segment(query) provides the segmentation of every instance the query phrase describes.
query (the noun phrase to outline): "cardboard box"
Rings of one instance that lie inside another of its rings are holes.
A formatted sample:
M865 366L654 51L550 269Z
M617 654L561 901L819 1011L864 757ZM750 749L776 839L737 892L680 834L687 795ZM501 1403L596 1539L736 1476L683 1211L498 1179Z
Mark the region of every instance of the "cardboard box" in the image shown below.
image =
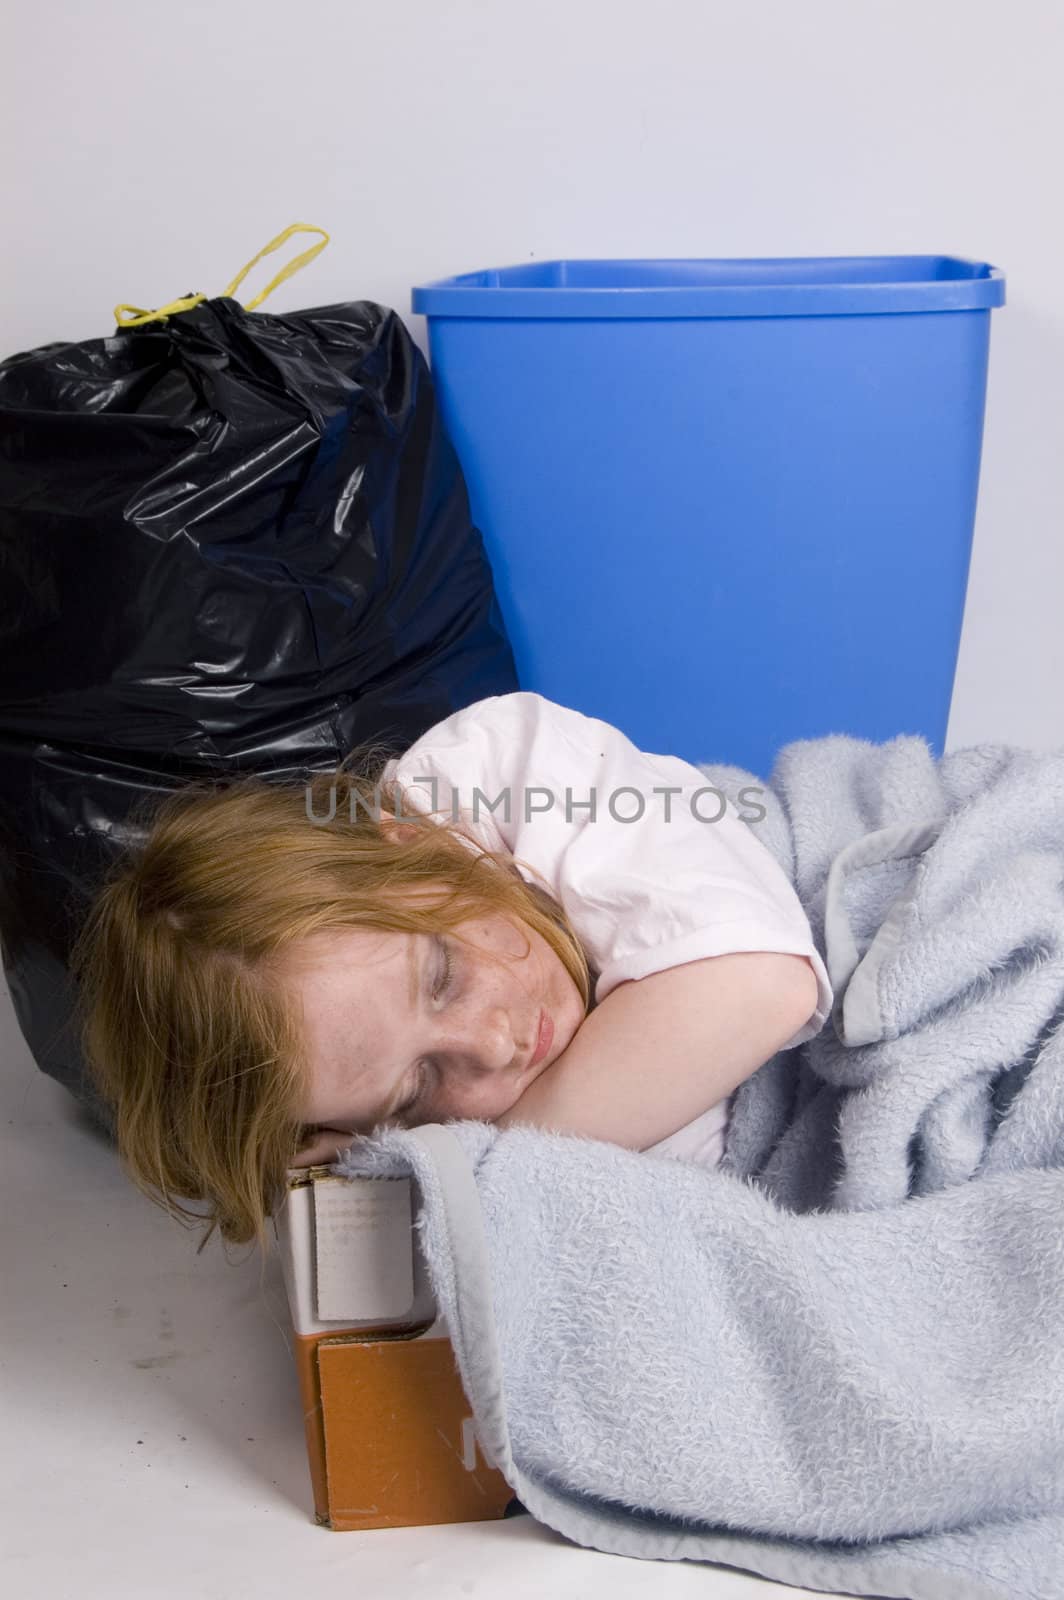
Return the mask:
M520 1505L502 1474L488 1464L479 1446L444 1319L437 1310L415 1230L411 1177L342 1179L321 1166L290 1171L287 1200L273 1220L292 1319L296 1368L303 1406L316 1521L336 1531L499 1519Z

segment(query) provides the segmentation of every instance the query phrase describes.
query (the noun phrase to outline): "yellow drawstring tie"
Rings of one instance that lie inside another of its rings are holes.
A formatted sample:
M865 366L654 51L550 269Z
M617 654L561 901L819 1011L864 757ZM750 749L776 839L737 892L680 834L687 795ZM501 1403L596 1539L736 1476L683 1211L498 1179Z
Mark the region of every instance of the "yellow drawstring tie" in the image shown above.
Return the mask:
M278 248L292 235L299 232L318 233L322 235L321 241L294 258L273 279L244 309L250 311L260 304L283 282L305 266L326 247L331 238L323 229L304 224L292 224L264 247L236 276L223 293L230 298L251 269L265 256ZM126 327L138 326L153 320L164 320L170 315L188 310L207 299L206 295L199 293L174 300L164 307L151 311L130 305L121 304L115 307L114 316L117 324Z

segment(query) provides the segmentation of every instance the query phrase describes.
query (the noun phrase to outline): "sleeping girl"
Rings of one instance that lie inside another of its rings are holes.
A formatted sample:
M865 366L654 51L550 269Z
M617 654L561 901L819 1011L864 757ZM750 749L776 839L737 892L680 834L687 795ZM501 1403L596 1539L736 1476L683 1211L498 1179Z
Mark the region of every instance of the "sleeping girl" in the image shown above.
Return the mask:
M821 1031L834 998L807 919L787 876L748 820L686 760L643 752L615 727L528 691L482 699L443 720L396 758L366 744L306 784L284 785L258 776L185 785L156 808L145 841L101 887L74 949L86 1061L97 1090L113 1111L118 1152L132 1181L175 1216L206 1222L230 1242L268 1244L267 1219L284 1197L289 1168L333 1161L356 1133L458 1119L533 1125L676 1158L715 1164L725 1149L729 1097L764 1061Z

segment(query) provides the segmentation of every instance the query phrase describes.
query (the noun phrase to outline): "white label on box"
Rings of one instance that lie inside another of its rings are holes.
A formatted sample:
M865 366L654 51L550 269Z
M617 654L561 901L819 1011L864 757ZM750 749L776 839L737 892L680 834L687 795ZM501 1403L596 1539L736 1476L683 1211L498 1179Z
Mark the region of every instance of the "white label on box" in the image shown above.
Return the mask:
M410 1178L330 1180L314 1182L317 1318L322 1321L358 1322L391 1319L400 1321L409 1315L413 1302L413 1243Z

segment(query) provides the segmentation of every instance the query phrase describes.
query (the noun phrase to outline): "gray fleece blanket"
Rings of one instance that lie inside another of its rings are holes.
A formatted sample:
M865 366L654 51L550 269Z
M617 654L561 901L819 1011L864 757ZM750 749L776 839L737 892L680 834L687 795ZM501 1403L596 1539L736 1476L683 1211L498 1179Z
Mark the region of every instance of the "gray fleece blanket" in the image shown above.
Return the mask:
M532 1515L580 1545L641 1558L717 1562L822 1592L932 1600L1062 1600L1064 1589L1064 754L985 744L936 758L922 739L906 735L883 744L834 735L784 746L760 798L768 816L749 824L784 866L806 910L836 991L833 1014L820 1036L769 1061L736 1092L724 1166L713 1170L584 1138L464 1121L360 1138L332 1170L348 1176L413 1176L420 1199L416 1229L484 1451ZM707 763L701 770L732 798L761 780L737 767Z

